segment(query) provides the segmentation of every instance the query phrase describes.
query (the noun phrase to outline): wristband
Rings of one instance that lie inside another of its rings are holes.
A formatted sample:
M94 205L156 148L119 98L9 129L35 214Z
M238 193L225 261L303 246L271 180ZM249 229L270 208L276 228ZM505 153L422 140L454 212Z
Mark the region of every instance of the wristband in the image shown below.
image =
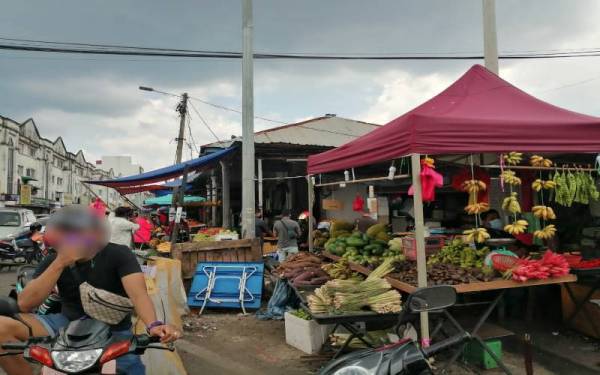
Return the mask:
M156 321L155 321L146 326L146 330L149 335L151 330L152 329L156 327L161 326L165 324L163 321L158 320Z

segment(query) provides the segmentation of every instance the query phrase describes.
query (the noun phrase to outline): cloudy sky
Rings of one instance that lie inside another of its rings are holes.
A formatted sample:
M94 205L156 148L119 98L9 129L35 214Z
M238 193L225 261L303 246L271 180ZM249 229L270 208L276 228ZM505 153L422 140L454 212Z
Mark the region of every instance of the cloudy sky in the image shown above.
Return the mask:
M176 99L137 90L140 84L175 93L188 92L194 97L234 108L241 107L241 60L206 60L28 53L0 51L0 115L20 121L33 117L42 135L52 139L61 135L70 151L83 149L90 162L103 155L128 154L148 170L173 162L177 128ZM360 53L481 53L483 46L481 28L481 0L370 0L255 0L255 52ZM241 0L193 0L185 1L131 0L127 1L75 0L54 2L31 0L4 3L0 15L0 37L59 41L207 50L241 51ZM439 92L477 61L361 61L261 61L255 63L255 114L290 123L331 112L346 117L383 124ZM600 2L592 0L498 0L497 21L500 52L568 50L600 47ZM500 75L523 89L551 103L600 117L600 57L567 59L500 61ZM241 134L241 117L195 101L195 106L221 139ZM211 143L214 139L192 110L190 126L197 144ZM272 127L273 123L257 120L256 129ZM190 150L186 149L184 155L190 158Z

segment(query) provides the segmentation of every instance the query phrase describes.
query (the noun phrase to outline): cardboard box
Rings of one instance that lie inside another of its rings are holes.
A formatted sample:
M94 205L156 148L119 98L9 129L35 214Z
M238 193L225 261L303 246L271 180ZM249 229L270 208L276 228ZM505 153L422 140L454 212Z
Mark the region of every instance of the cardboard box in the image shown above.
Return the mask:
M336 210L342 210L343 208L343 204L341 201L334 199L323 199L322 202L322 208L325 210L335 211Z

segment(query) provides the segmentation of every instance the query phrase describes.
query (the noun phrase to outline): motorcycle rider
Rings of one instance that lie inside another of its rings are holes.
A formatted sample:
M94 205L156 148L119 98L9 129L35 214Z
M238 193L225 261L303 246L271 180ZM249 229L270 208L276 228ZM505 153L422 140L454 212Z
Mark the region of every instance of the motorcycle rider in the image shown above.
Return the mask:
M27 285L18 298L19 309L23 312L20 317L31 326L34 336L56 335L60 328L64 327L71 321L85 317L78 286L85 281L92 286L130 299L138 316L144 323L150 335L160 337L163 343L171 342L182 336L176 328L158 320L153 304L147 292L144 277L134 254L124 246L109 243L106 223L85 206L70 206L60 210L52 216L47 226L47 231L52 233L54 247L56 252L48 256L40 263L32 281ZM0 315L0 343L23 341L29 337L28 329L22 322ZM8 375L24 375L33 374L32 369L22 356L0 356L0 365ZM38 307L48 296L57 284L62 302L62 311L58 314L40 315L27 313ZM145 374L145 369L138 355L127 355L117 359L117 369L127 374L138 375ZM131 316L128 316L119 323L111 327L114 335L131 337Z

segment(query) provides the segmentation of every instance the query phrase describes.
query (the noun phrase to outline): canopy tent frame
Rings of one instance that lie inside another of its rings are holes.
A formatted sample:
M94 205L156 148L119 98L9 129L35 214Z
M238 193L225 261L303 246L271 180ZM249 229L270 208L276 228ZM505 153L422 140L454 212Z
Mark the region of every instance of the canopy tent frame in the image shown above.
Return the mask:
M413 201L417 262L417 275L419 287L427 285L423 208L421 185L421 155L477 154L482 152L505 153L512 151L544 153L548 152L597 153L600 149L600 118L575 113L546 103L520 90L480 65L475 65L455 82L439 94L384 126L335 149L310 156L308 162L308 175L313 175L369 165L411 155L411 172L414 194ZM427 314L421 317L421 332L424 346L429 344L429 331Z

